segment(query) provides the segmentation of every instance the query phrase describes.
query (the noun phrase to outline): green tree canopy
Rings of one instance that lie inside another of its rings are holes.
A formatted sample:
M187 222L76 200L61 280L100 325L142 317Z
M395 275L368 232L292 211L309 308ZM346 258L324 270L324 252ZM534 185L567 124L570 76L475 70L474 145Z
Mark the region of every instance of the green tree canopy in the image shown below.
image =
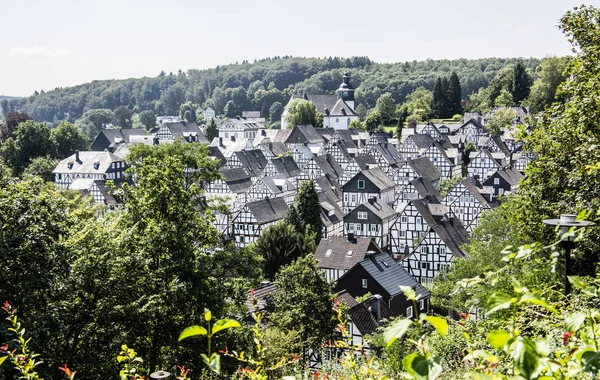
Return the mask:
M51 130L51 138L56 148L56 154L57 158L66 158L78 150L82 151L87 150L88 144L88 139L83 134L79 128L73 124L68 122L61 122L57 127Z
M15 175L20 175L29 164L31 160L37 157L48 156L54 156L55 152L55 146L51 136L50 130L45 123L37 123L31 120L20 124L14 133L12 137L5 141L1 148L1 152L7 164L13 171Z
M566 80L566 77L563 73L566 66L567 59L563 57L547 57L541 62L536 71L537 78L531 88L530 95L525 104L529 106L532 113L537 113L549 107L556 100L556 94L558 86Z
M206 128L205 129L205 134L209 142L211 142L216 136L217 138L219 133L216 122L214 118L211 118Z
M321 217L321 206L315 186L314 181L304 181L298 191L296 198L296 202L295 206L298 212L299 218L306 229L311 231L316 234L315 241L317 245L318 245L323 235L323 223Z
M385 93L378 98L376 104L376 109L381 116L382 122L386 125L390 123L393 118L395 117L396 105L391 93Z
M529 72L525 66L522 62L518 62L514 67L513 71L512 88L512 94L515 101L519 104L529 96L531 87L533 82L532 78Z
M156 132L157 128L156 123L157 125L157 121L155 113L151 110L146 110L139 113L139 117L140 121L148 132Z
M322 128L322 119L316 109L314 103L304 99L293 99L286 107L287 114L286 115L286 121L288 128L292 128L297 125L312 125L316 128Z

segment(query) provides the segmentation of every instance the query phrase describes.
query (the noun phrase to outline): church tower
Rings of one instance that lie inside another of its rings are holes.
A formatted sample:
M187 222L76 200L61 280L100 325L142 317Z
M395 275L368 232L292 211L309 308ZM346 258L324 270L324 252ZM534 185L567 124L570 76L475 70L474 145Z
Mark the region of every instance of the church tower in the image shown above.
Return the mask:
M342 99L350 108L354 111L355 106L354 89L350 84L350 75L347 71L343 76L343 82L338 89L337 94L338 92L338 98Z

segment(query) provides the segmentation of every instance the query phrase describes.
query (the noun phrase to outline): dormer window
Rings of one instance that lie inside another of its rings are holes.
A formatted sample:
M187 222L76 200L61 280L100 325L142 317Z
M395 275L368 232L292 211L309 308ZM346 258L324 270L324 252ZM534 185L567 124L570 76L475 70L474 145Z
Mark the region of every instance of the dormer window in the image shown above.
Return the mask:
M99 162L95 162L93 165L94 169L97 170L99 169L100 164Z
M67 163L68 169L72 169L74 164L73 162L69 162L68 165Z
M332 249L327 249L326 253L326 257L330 257L332 253Z

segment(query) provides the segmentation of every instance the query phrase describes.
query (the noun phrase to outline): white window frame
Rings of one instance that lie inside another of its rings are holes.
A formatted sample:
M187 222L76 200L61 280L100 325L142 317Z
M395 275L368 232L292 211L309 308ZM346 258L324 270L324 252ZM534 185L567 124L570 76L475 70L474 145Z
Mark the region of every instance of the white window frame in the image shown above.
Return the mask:
M366 279L362 279L362 288L364 289L368 288L368 280Z
M365 181L363 180L358 180L358 186L357 184L358 189L365 189Z
M406 317L409 318L413 318L414 314L413 316L413 306L409 306L406 310Z
M367 212L359 211L357 214L359 215L357 216L359 220L367 220L368 218L368 214Z

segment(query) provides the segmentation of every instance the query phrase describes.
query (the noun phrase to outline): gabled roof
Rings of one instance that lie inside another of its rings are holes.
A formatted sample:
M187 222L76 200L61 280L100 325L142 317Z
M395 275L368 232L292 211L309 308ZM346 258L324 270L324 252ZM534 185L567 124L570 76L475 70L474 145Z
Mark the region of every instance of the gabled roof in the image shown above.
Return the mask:
M372 311L373 302L372 298L359 303L348 293L345 290L338 293L336 297L338 301L348 307L348 314L350 319L354 324L363 337L364 336L375 333L380 325L376 319L373 310ZM386 302L380 301L380 319L391 319L394 315L393 313L389 308Z
M264 310L267 304L267 297L277 291L276 286L272 283L268 282L262 284L257 288L253 290L254 294L253 295L256 300L256 308L253 304L251 300L252 296L252 290L248 295L247 299L246 304L248 308L248 312L251 313L255 312L255 309Z
M357 264L364 260L367 255L367 252L372 251L374 254L381 253L381 249L369 238L355 238L349 242L347 237L335 236L322 239L314 254L315 258L318 262L319 268L323 268L349 270Z
M337 196L334 191L330 190L319 191L318 196L321 208L321 220L323 221L324 225L328 227L334 224L343 222L343 218L344 214L338 204L339 200Z
M403 294L399 286L407 286L413 288L417 295L421 295L424 298L428 298L431 294L419 283L400 265L395 261L389 253L383 253L376 255L367 257L357 265L362 267L388 294L391 297ZM351 275L352 270L348 271L342 277Z
M293 128L291 133L288 137L285 142L287 144L324 144L324 138L316 130L312 125L298 125Z
M304 95L298 94L294 94L296 95L292 95L292 99L303 99L308 100L314 103L317 111L322 114L325 114L325 109L332 110L335 106L338 99L338 95L310 95L306 94Z
M425 178L433 182L440 180L441 174L439 171L427 157L420 157L413 159L407 160L407 164L411 167L418 176Z
M379 167L375 167L367 170L363 170L356 174L353 178L357 176L364 176L368 180L375 186L382 191L393 189L397 184L385 174ZM349 181L344 186L348 185Z
M288 152L289 150L287 146L284 143L280 142L271 142L269 138L266 138L262 140L260 144L262 149L266 151L271 153L274 156L282 155Z
M53 173L74 174L80 174L105 173L110 169L112 162L122 162L123 160L119 157L111 153L104 151L82 151L74 154L65 159L61 160L53 171Z
M250 175L254 177L260 176L268 162L261 150L257 149L252 150L245 150L234 152L237 157L241 163L245 171Z
M271 161L275 167L279 174L284 176L287 178L295 178L301 172L297 165L292 156L283 156L281 157L275 157L271 159Z
M412 140L417 147L417 148L421 149L425 149L431 146L434 142L434 140L430 135L426 134L414 134L406 138L408 139L412 139Z
M371 168L377 167L377 162L375 158L371 155L360 155L362 156L358 156L354 157L354 160L357 164L361 170L367 170Z
M265 199L253 202L246 205L259 224L264 224L274 222L284 218L288 210L288 206L283 198L265 198Z
M369 202L366 202L356 207L355 210L361 208L366 208L370 212L382 220L394 217L397 214L395 210L387 204L379 202L376 199L373 203ZM353 210L351 213L355 211Z
M499 149L505 156L509 156L511 152L510 150L500 136L491 136L490 139L492 139Z
M329 175L336 179L342 175L343 171L340 167L335 160L331 154L325 154L327 155L317 156L313 157L313 161L321 168L325 175Z
M398 152L395 146L389 143L379 143L371 148L379 152L388 164L392 165L398 163L400 159Z
M497 172L491 175L484 183L484 185L489 183L492 176L497 173L497 174L512 186L518 185L519 181L526 177L517 170L513 168L506 167L495 171Z
M330 176L322 176L321 177L317 177L314 181L318 189L319 193L326 192L328 197L336 202L341 202L342 193L341 186L340 188L339 183Z
M488 203L484 196L481 194L480 189L476 186L477 182L478 181L474 178L467 178L462 180L458 183L461 183L471 195L473 195L476 200L482 205L484 206L488 206Z
M182 137L186 139L189 137L194 137L196 141L203 143L209 143L206 137L203 133L199 126L194 123L189 123L180 122L176 123L166 122L162 125L167 127L175 139Z
M431 199L438 200L440 199L440 195L439 191L435 188L429 180L421 177L417 177L409 182L414 186L418 193L420 198L425 198L429 197Z
M232 192L237 194L245 192L252 184L251 177L241 168L234 168L230 169L226 169L221 171L229 188Z
M357 116L357 115L342 99L338 99L336 103L332 109L329 109L329 116Z
M129 144L132 136L146 136L149 134L143 129L104 129L99 132L91 146L100 149L101 147L103 151L107 147L98 146L102 135L109 141L109 145L118 144L122 143L125 144Z
M213 157L214 159L219 160L219 165L217 166L221 167L225 165L226 163L226 159L225 157L218 147L214 146L208 146L209 152L209 157Z

